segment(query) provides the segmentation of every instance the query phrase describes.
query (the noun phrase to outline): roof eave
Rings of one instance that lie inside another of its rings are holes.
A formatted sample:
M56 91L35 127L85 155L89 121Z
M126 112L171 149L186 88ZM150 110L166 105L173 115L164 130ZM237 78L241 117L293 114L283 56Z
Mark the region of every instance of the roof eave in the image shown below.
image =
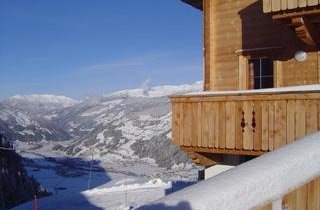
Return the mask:
M200 10L203 10L203 1L201 0L181 0L181 1L194 7Z

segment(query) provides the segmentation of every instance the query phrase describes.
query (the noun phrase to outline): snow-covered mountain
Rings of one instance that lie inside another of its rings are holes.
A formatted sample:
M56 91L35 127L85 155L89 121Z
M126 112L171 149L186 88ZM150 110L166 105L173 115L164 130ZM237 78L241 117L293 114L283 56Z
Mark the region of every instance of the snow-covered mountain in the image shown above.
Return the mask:
M38 95L24 96L15 96L0 104L0 129L5 131L6 135L13 139L24 141L28 140L37 141L44 139L47 140L57 140L52 149L64 152L69 155L76 156L89 156L93 155L105 158L112 158L128 160L145 158L155 162L160 166L169 167L175 164L187 161L186 155L180 152L175 146L171 145L171 113L169 95L198 91L202 90L202 83L198 82L191 85L169 86L162 86L120 91L90 100L79 102L60 96L42 96ZM70 139L69 141L60 141Z
M76 104L79 102L64 96L42 95L28 95L22 96L18 95L10 98L0 103L0 132L4 133L11 140L31 141L50 140L66 140L72 138L61 126L54 124L52 120L48 118L47 113L54 110L61 110Z
M24 111L37 116L41 116L53 110L65 108L70 107L80 102L64 96L48 95L41 95L33 94L31 95L16 95L10 98L6 101L4 103L9 105L19 110L23 110Z
M202 89L203 84L204 83L200 81L193 84L187 84L175 86L171 85L160 86L150 87L146 86L138 89L134 89L118 91L108 95L106 96L117 96L138 97L151 97L151 98L168 96L170 95L191 92L196 92Z

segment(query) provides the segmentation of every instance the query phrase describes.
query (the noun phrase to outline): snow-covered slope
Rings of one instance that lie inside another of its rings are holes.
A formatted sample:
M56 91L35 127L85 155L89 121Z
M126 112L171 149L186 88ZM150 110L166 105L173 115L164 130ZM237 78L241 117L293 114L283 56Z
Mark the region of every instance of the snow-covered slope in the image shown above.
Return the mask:
M53 123L46 115L49 112L55 110L60 110L78 103L78 102L63 96L43 95L29 95L25 96L14 96L0 103L0 132L4 133L10 140L33 141L39 141L44 139L49 140L65 140L70 138L70 135L62 128L58 125Z
M29 113L4 104L0 104L0 132L5 134L10 140L33 141L39 141L44 139L49 140L65 140L70 139L70 135L62 128Z
M150 88L147 93L143 94L144 89L127 90L104 96L100 98L78 104L60 114L59 120L58 124L63 125L75 139L67 145L56 146L55 149L62 150L70 155L87 156L94 152L95 155L99 156L125 159L144 158L154 159L159 166L170 167L181 162L185 162L189 159L175 147L171 143L171 110L168 95L193 91L200 91L202 88L202 83L198 82L192 85L170 86L165 86Z
M120 91L115 93L80 102L61 96L41 95L15 96L0 104L3 108L0 111L0 129L5 131L6 135L15 140L30 141L51 140L62 140L71 139L70 141L57 143L54 147L55 150L64 152L68 155L77 156L89 156L93 153L97 156L107 158L113 158L127 160L146 158L156 162L159 166L170 167L179 163L188 161L187 156L179 151L175 146L171 145L171 113L170 102L168 96L172 94L179 94L198 91L202 90L202 82L197 82L191 85L169 86L162 86Z
M29 174L38 180L45 187L54 195L44 198L38 200L39 209L54 210L60 209L73 210L127 210L148 203L175 191L194 183L197 178L197 170L190 165L183 167L176 167L169 169L161 168L146 162L140 162L122 164L121 162L112 160L107 161L95 159L92 163L90 160L81 158L67 157L53 151L48 151L49 148L47 143L43 142L43 148L35 144L29 144L18 141L17 149L24 159L24 164ZM22 210L33 209L33 202L31 201L13 208L15 210Z
M80 102L64 96L48 95L41 95L33 94L31 95L16 95L10 98L7 101L3 102L20 110L23 110L27 112L35 115L40 116L53 110L65 108L70 107Z

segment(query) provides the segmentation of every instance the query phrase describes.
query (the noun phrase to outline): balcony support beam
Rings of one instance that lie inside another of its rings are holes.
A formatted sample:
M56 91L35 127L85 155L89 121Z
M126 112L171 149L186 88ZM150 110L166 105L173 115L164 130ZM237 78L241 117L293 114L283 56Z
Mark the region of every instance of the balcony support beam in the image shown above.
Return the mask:
M179 148L187 153L193 153L191 152L200 153L206 153L221 154L240 155L258 156L263 154L267 152L266 151L262 151L246 150L227 149L210 148L198 147L184 146L180 146L181 147Z

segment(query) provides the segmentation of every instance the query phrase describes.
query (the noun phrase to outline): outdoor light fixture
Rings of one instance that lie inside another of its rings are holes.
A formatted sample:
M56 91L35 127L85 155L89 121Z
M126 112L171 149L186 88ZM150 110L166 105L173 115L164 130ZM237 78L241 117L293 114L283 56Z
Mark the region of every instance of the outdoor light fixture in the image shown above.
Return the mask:
M307 57L307 53L301 50L297 50L299 51L295 52L294 59L299 62L301 62L305 61Z

